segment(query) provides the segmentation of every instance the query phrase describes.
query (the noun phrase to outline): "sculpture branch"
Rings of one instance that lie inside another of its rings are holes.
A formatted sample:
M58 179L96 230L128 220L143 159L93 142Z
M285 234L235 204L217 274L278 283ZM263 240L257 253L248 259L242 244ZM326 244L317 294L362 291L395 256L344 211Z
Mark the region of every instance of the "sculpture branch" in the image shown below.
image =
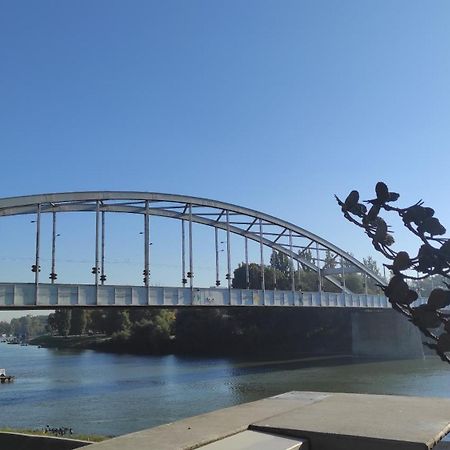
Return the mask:
M381 287L391 303L393 309L411 321L433 343L425 343L428 347L432 348L443 361L450 363L450 313L445 310L450 304L450 285L444 282L447 289L437 288L432 290L425 304L417 305L418 293L407 284L406 280L423 280L436 275L450 279L450 239L441 237L446 233L446 229L435 216L435 211L431 208L423 206L422 200L407 208L399 208L392 205L401 196L397 193L390 192L386 184L379 181L375 188L376 198L364 202L372 206L369 210L359 199L359 191L352 190L344 202L335 196L345 218L356 226L363 228L371 240L374 248L393 263L384 265L391 270L393 275L388 284ZM416 257L411 258L406 251L394 251L391 247L395 241L390 231L390 227L380 215L380 211L397 214L403 222L405 228L420 239L421 244ZM415 277L408 274L412 269L418 273Z

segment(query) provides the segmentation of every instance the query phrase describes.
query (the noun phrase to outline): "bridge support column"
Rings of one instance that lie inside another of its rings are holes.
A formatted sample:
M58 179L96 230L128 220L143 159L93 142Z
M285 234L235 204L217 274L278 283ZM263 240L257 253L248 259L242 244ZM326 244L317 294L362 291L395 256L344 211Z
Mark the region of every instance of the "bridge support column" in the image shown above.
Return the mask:
M354 356L375 357L383 357L395 359L400 358L424 358L424 352L422 343L423 337L417 328L398 313L390 309L388 310L360 310L351 312L352 342L352 353Z

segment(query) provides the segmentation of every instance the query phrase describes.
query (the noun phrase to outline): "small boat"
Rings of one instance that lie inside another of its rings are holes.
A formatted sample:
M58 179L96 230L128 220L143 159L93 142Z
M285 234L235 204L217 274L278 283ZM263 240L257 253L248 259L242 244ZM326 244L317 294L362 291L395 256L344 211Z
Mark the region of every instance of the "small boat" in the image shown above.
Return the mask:
M6 369L0 369L0 383L10 382L14 381L14 379L15 377L11 375L6 375Z

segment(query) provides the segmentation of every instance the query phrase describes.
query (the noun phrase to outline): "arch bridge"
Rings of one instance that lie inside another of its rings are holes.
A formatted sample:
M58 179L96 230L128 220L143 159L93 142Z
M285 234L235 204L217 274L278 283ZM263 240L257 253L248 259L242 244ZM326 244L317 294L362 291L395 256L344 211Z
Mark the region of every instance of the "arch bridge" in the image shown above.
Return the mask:
M32 215L36 226L35 235L35 253L33 267L34 283L0 283L0 309L29 308L50 308L70 306L170 306L174 307L198 305L205 306L239 306L243 305L304 306L390 307L382 295L358 295L351 292L345 284L345 274L358 272L380 284L384 281L351 255L325 239L296 225L259 211L232 204L204 198L162 193L109 191L56 193L6 198L0 199L0 216ZM106 281L105 256L106 216L111 213L136 214L143 216L142 231L144 236L143 255L143 286L128 286L108 285ZM57 284L56 254L57 218L61 213L86 212L95 214L95 242L93 250L93 285ZM181 270L179 287L151 287L150 240L150 219L155 216L179 220ZM211 228L214 233L215 250L216 288L201 288L195 285L195 254L193 246L193 224L200 224ZM265 246L284 255L289 261L290 290L266 290L264 251ZM50 283L43 283L40 278L41 238L41 218L43 214L52 214L52 242ZM243 242L246 289L232 289L231 255L233 250L230 237L234 234L241 237ZM259 264L261 268L261 286L257 289L250 289L248 242L253 240L259 247ZM318 281L318 292L306 293L300 291L295 279L300 267L316 272ZM219 260L219 231L226 233L226 288L221 288ZM339 288L340 293L323 292L324 279Z

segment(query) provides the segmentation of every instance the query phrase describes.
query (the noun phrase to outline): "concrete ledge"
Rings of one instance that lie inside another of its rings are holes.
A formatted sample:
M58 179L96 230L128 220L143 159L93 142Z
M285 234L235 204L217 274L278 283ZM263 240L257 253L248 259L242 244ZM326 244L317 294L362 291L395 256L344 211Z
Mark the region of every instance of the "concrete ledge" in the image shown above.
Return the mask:
M0 432L0 449L3 450L70 450L93 444L92 442L79 440L61 438L50 436L44 436L28 434L8 432Z
M331 394L315 403L251 424L250 429L290 436L296 436L308 439L313 450L344 450L353 449L376 450L427 450L433 448L450 430L450 399L413 397L386 395L343 394ZM297 394L291 393L291 398Z
M323 398L328 394L316 393L305 393L304 395L293 398L274 397L219 410L138 432L118 437L92 445L89 450L142 450L147 449L156 450L185 450L197 448L243 431L248 429L249 424L255 421L262 420L266 418L291 411L297 408L311 404Z
M193 417L92 445L92 450L184 450L195 449L240 433L248 429L300 440L304 439L308 441L310 450L428 450L434 447L450 429L450 399L375 395L327 393L319 392L291 392L285 394ZM435 449L447 447L442 443Z
M247 450L309 450L308 441L303 439L281 436L265 433L246 430L231 436L198 448L200 450L228 450L232 449Z

